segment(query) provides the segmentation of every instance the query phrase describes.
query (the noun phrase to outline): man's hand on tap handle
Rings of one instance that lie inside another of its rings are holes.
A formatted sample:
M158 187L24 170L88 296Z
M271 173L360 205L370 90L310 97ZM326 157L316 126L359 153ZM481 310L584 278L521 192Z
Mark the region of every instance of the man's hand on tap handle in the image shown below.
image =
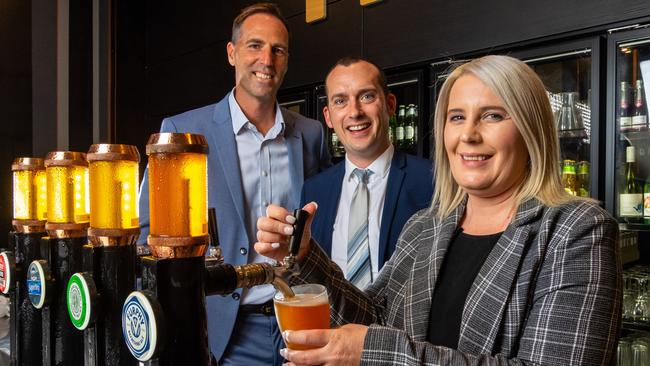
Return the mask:
M288 249L289 239L293 232L293 225L296 220L292 213L280 206L271 204L266 209L267 216L258 218L257 225L257 238L258 242L255 243L255 250L260 254L273 259L281 263L288 254ZM310 202L302 208L310 214L305 225L297 260L301 260L309 251L311 247L311 224L318 205L314 202Z

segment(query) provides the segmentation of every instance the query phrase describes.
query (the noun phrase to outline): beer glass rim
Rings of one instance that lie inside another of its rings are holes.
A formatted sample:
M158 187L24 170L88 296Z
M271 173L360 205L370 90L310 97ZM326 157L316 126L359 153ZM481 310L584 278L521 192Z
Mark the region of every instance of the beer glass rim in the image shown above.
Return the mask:
M306 294L304 293L313 294L318 295L309 300L316 302L316 300L324 299L324 303L329 303L328 296L328 292L326 287L320 284L300 284L302 285L291 286L291 288L295 294ZM281 291L276 291L273 300L278 303L286 303L289 302L285 300Z

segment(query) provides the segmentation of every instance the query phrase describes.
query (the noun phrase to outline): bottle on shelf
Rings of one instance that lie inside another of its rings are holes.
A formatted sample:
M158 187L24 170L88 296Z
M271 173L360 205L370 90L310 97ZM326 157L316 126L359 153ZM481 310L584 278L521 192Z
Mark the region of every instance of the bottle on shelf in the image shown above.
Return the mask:
M619 97L619 112L618 117L619 127L621 131L628 131L632 126L632 120L630 104L630 98L631 94L630 83L626 81L620 82Z
M397 116L397 120L394 144L396 148L401 148L403 143L404 137L404 125L406 113L406 109L405 105L399 105L398 113Z
M578 196L585 197L590 197L590 190L589 167L589 162L585 161L581 161L578 163L577 174L577 187L576 192Z
M415 130L417 125L417 121L415 111L415 104L409 104L407 110L406 115L404 121L404 139L402 143L402 147L404 150L408 150L412 149L416 142L415 137Z
M643 213L644 223L646 224L650 224L650 173L646 179L644 186L643 209Z
M332 157L336 157L337 158L342 157L345 155L345 151L337 135L333 129L331 130L330 141L330 149Z
M419 119L419 106L417 105L415 105L415 115L414 122L415 120L414 127L414 135L415 145L416 147L419 139L418 131Z
M562 183L565 190L568 193L575 196L577 195L576 188L577 184L576 180L576 168L575 161L570 159L565 159L563 162L562 179Z
M619 216L626 219L631 222L637 222L643 217L643 190L641 186L637 181L636 176L636 167L635 146L627 146L626 151L625 178L624 184L621 189L619 197Z
M397 118L395 114L392 114L389 120L389 139L392 144L396 144L396 134L397 122Z
M647 128L647 109L645 105L644 94L645 93L643 84L643 80L636 80L634 93L635 99L634 107L635 107L631 123L631 128L634 130L643 130Z

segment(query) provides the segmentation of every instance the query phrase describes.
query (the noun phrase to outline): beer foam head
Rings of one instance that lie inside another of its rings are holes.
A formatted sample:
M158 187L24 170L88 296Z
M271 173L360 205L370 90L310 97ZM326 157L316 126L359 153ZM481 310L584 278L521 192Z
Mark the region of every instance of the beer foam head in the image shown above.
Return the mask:
M273 299L277 302L288 304L292 306L311 306L325 304L329 304L327 290L324 286L315 284L308 284L304 285L293 286L292 289L294 292L295 296L290 298L285 298L282 292L278 291Z

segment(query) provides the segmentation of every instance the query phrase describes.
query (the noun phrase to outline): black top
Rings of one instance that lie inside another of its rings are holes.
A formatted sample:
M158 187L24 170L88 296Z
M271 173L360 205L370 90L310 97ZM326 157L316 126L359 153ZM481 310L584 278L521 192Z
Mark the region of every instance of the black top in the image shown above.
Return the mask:
M430 343L456 349L458 344L461 320L465 302L470 289L479 271L493 247L503 233L477 236L463 233L462 229L451 241L439 272L435 289L433 295L430 313L429 329L427 339Z

